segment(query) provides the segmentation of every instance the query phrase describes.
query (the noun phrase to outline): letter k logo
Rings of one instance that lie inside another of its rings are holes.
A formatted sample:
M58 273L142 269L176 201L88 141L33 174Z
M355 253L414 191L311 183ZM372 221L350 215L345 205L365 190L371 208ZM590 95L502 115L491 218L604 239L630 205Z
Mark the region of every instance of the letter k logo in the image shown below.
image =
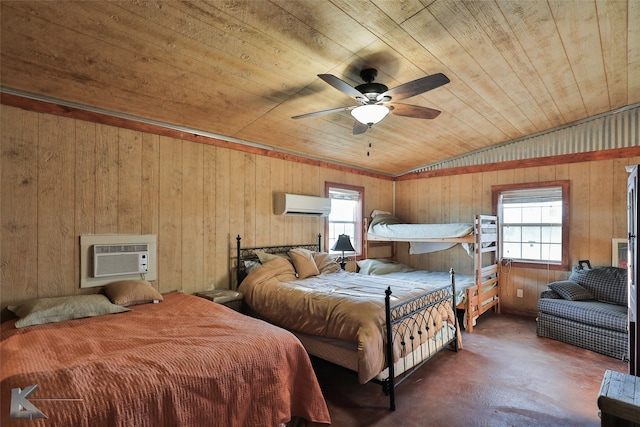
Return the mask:
M37 390L38 385L29 385L22 390L19 388L12 389L11 399L10 414L10 418L25 418L29 419L40 418L46 418L48 417L44 414L30 402L26 398Z

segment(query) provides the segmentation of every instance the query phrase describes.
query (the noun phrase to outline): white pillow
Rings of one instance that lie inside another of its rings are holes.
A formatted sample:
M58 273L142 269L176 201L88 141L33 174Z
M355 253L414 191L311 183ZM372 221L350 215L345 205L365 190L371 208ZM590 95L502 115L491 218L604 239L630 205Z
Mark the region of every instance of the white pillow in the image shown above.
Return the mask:
M367 259L356 261L359 268L359 274L379 275L396 272L402 272L415 271L412 268L400 263L389 260L381 259Z
M381 214L392 215L391 212L384 211L380 210L373 210L371 214L371 218L373 219L376 216Z
M112 303L107 296L100 294L93 294L89 295L81 295L64 297L44 298L30 300L18 306L8 307L8 309L18 316L20 319L16 321L15 326L17 328L41 324L58 322L75 319L125 312L130 310L127 308Z

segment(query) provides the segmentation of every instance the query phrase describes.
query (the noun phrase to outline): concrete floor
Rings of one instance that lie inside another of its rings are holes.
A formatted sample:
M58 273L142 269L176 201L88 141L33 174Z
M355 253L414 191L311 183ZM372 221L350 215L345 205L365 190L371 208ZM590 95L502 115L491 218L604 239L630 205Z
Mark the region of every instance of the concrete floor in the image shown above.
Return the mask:
M463 332L463 349L457 353L447 350L441 352L396 389L397 411L389 411L388 397L383 394L380 386L373 383L361 385L354 374L323 361L312 358L332 419L332 426L342 427L478 426L569 426L592 427L601 426L596 402L605 369L628 373L627 363L583 349L549 339L538 337L535 332L535 319L489 312L482 316L472 334Z

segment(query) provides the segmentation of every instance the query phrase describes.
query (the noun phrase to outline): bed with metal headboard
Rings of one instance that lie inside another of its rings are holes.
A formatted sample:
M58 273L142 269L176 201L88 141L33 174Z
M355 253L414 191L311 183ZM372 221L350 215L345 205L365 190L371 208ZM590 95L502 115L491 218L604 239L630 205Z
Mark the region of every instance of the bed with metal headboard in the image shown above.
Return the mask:
M237 275L247 313L289 330L297 336L310 354L354 371L361 383L372 381L382 384L384 392L389 395L391 409L396 409L395 388L442 349L459 350L459 337L455 303L455 275L451 270L451 283L447 286L435 287L423 284L346 272L326 253L320 252L322 238L318 235L318 243L242 248L240 235L237 239ZM273 256L247 274L250 264L259 261L259 254ZM318 273L308 273L312 259ZM306 266L300 266L300 255L305 260Z
M253 263L259 262L258 251L275 255L287 255L291 249L301 248L309 250L313 252L321 252L321 234L317 234L317 241L314 243L308 243L289 245L280 245L257 247L251 247L245 248L241 247L241 237L239 234L236 238L237 242L236 261L236 269L237 285L241 284L248 273L249 266Z

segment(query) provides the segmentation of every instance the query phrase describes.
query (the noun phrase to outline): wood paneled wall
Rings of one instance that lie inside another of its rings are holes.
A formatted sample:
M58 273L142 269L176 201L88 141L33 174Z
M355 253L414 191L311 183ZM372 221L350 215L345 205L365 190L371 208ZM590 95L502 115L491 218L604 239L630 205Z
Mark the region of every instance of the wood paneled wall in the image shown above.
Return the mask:
M366 212L375 208L391 210L393 203L393 181L275 158L85 121L23 110L3 105L1 109L0 256L0 303L2 307L31 298L91 293L98 289L80 290L79 285L79 236L83 234L156 234L158 243L158 279L155 284L161 292L179 290L189 293L214 287L227 289L232 281L230 256L235 255L236 236L241 235L244 246L313 242L317 233L324 233L324 218L273 215L272 194L277 191L323 196L325 180L365 187Z
M1 109L0 254L0 307L31 298L96 292L79 288L79 235L84 234L158 234L158 279L155 284L163 292L179 290L189 293L214 287L227 288L232 284L231 267L236 235L242 235L244 246L312 242L316 234L324 232L324 219L272 214L272 193L277 191L322 195L325 181L365 186L365 211L393 208L393 181L277 158L49 114L32 112L4 105ZM625 158L397 181L395 185L395 208L397 215L411 222L466 222L477 213L491 213L491 185L569 179L571 183L571 262L589 258L594 266L611 264L611 238L626 237L626 165L640 164L640 157ZM570 272L506 267L502 273L502 305L506 310L535 314L538 296L549 281L567 278ZM419 268L454 270L464 274L472 274L472 261L460 247L429 255L408 255L406 245L399 245L399 260ZM523 289L524 298L516 298L516 289Z
M570 258L572 265L576 265L578 260L589 259L593 265L611 265L612 238L626 238L626 195L627 175L625 166L640 163L640 157L515 169L402 181L396 182L396 215L410 222L468 222L476 213L488 214L492 212L491 185L549 181L556 180L570 180ZM571 272L542 269L510 268L505 267L501 273L501 296L503 309L515 312L536 314L539 294L550 281L566 279ZM459 246L447 251L426 255L407 255L407 245L399 247L399 259L415 267L445 271L452 267L459 273L472 274L473 261ZM517 289L523 289L523 298L516 297Z

